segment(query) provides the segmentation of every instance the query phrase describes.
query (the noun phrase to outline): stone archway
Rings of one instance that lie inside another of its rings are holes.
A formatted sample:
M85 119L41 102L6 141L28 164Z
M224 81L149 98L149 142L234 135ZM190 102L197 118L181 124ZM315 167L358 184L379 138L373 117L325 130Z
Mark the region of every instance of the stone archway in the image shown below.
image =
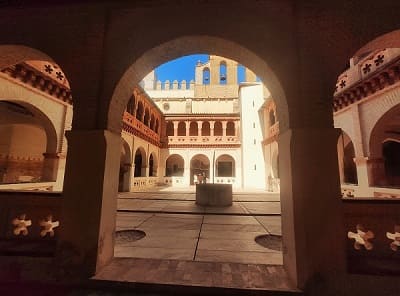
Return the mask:
M169 177L176 176L183 176L184 174L184 167L185 169L184 159L181 155L177 154L170 154L166 160L166 169L165 176Z
M190 185L193 185L198 182L198 183L205 182L210 179L210 161L206 155L201 154L197 154L191 158L190 165Z
M145 177L146 175L146 169L147 165L146 160L146 153L143 147L138 147L135 153L134 160L134 167L135 165L134 172L134 177Z
M132 161L131 150L128 143L123 139L122 140L123 142L121 148L120 168L119 173L119 192L126 192L130 191L131 171Z
M400 142L400 126L399 122L400 114L400 104L393 106L389 111L386 111L376 123L371 132L369 142L369 149L370 153L369 158L375 163L370 167L373 186L394 186L398 187L400 184L399 180L398 171L395 164L392 165L388 163L389 158L396 163L397 163L398 156L394 147L397 147L397 142Z
M342 184L358 184L357 171L356 165L354 161L355 157L355 148L353 142L349 136L343 130L339 137L337 145L338 155L339 166L340 178Z
M285 264L295 283L302 287L310 280L335 270L337 259L332 237L337 241L333 227L340 225L334 215L339 212L334 189L335 181L329 181L328 176L334 170L329 162L326 166L322 175L314 163L328 162L334 155L331 150L323 149L335 145L337 138L325 144L335 134L328 127L326 132L318 123L330 110L328 81L325 76L312 75L318 73L335 72L345 62L342 58L358 44L373 35L377 35L398 25L398 16L384 8L394 1L376 2L368 1L368 5L359 8L357 1L341 5L319 2L303 4L290 1L236 1L229 3L233 11L238 13L240 20L219 17L225 7L218 1L188 1L179 5L167 5L159 1L153 1L149 5L141 3L123 6L121 11L119 4L109 4L105 1L88 14L86 10L93 7L76 5L67 15L63 9L49 9L52 13L38 15L30 9L12 9L10 15L5 8L1 22L4 28L2 35L3 40L11 40L16 44L27 42L40 45L70 59L70 68L76 68L76 83L81 79L81 89L86 89L78 94L83 102L74 125L77 129L68 137L71 148L69 167L76 170L67 175L68 189L65 196L72 213L66 213L65 240L70 244L69 253L77 254L75 259L91 274L109 260L114 231L111 214L115 207L111 201L116 195L118 178L108 179L110 171L116 176L118 165L112 165L110 160L118 159L120 151L119 145L116 149L120 129L118 125L123 111L114 113L118 106L126 106L125 97L117 92L115 96L125 102L120 104L117 99L109 108L108 99L113 92L106 87L102 98L98 97L103 84L116 85L117 80L108 78L107 74L115 69L116 76L122 75L124 63L133 64L137 59L131 59L120 47L138 56L181 34L200 33L232 38L255 52L265 61L269 60L267 51L283 54L284 59L273 59L283 67L280 75L294 75L292 91L288 96L299 102L297 110L291 109L294 115L293 121L297 122L280 142L283 167L287 170L283 202L283 208L288 210L288 226L283 231L286 236ZM180 56L187 48L184 43L181 48L170 45L159 50L158 61ZM145 60L135 73L140 76L156 65ZM78 200L80 207L94 207L92 212L72 212ZM319 177L330 186L319 186L310 181ZM314 221L324 217L331 223L319 226ZM147 20L146 9L154 11L156 17ZM78 180L78 170L83 174L90 176L89 180ZM73 32L70 27L74 25L84 25L84 29ZM225 56L232 48L224 47L218 54ZM202 44L187 42L193 48L201 50ZM159 30L166 21L170 21L168 30ZM141 78L136 81L126 79L125 86L137 83ZM77 230L85 236L85 240L76 237ZM217 42L209 44L212 48L221 48ZM177 14L189 22L182 22L181 18L170 18ZM91 165L85 168L82 164L84 159ZM54 42L54 36L63 36L58 42ZM281 116L282 131L287 129ZM317 28L325 34L313 34ZM82 67L91 74L82 75ZM267 70L262 78L267 79L270 74ZM362 13L354 14L357 8L362 9ZM149 35L153 38L136 38ZM25 21L16 23L18 17ZM104 131L105 127L116 133ZM94 222L81 225L86 220ZM54 27L54 19L59 25ZM33 22L36 26L26 26ZM245 34L253 30L254 34ZM95 147L99 153L94 154ZM239 61L243 59L231 57ZM257 73L261 73L249 65Z
M42 170L41 176L35 176L35 180L47 181L55 182L52 190L62 190L65 170L65 162L67 146L64 135L65 131L70 129L72 118L72 109L70 93L70 86L65 74L59 65L58 65L46 54L38 50L26 46L16 45L0 45L1 58L0 59L0 68L4 74L1 77L2 88L0 92L0 102L14 104L29 111L36 120L40 121L46 135L45 148L41 156L43 158L41 166ZM26 131L26 140L33 134ZM46 67L49 67L49 72L45 71ZM34 139L31 144L34 145Z
M154 153L150 153L149 160L149 177L154 177L158 176L158 160L157 155L153 152Z
M216 166L216 170L215 175L217 177L235 177L236 168L235 167L236 165L235 160L232 156L227 154L219 155L215 162Z
M49 174L44 174L44 156L48 150L48 142L57 142L54 128L44 114L40 114L38 110L33 107L26 104L18 104L14 102L6 101L0 101L0 183L14 183L27 182L50 181L56 181L49 179ZM57 170L53 166L47 170Z
M262 81L265 81L268 88L276 101L277 107L280 115L280 121L282 129L288 126L288 109L285 94L277 76L265 60L261 59L252 52L239 44L233 42L226 39L216 37L199 35L201 36L187 36L174 39L164 43L149 50L130 65L121 78L113 91L109 107L107 127L111 130L121 131L121 119L124 109L122 106L126 106L133 90L133 85L138 84L144 76L156 67L164 63L182 56L202 52L211 53L235 60L248 67L254 72L258 74Z

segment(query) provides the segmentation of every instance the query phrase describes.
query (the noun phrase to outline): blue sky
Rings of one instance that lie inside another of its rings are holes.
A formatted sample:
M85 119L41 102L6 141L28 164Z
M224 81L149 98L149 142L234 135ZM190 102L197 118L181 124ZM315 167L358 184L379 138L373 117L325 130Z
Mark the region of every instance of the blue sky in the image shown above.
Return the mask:
M155 69L157 79L163 82L166 80L170 80L171 82L174 80L182 81L183 80L189 81L193 79L194 81L195 73L195 65L199 60L203 63L208 61L208 54L197 54L195 55L183 56L183 57L173 60L161 65Z
M155 69L157 79L163 82L166 80L172 81L176 80L180 82L180 81L185 80L188 82L195 79L195 66L198 61L200 61L203 63L208 61L208 54L197 54L193 55L184 56L180 58L170 61L161 65ZM239 66L238 74L238 78L239 82L244 81L244 71L243 67Z

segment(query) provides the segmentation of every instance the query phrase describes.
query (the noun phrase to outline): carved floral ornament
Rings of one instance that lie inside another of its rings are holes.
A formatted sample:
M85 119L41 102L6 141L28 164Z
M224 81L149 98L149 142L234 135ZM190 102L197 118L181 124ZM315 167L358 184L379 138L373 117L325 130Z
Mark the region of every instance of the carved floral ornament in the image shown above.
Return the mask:
M372 58L372 57L367 61L365 63L361 68L364 75L365 75L371 72L372 70L372 65L374 62L375 66L376 67L377 67L383 64L385 60L385 55L383 54L377 54L375 58Z
M390 247L393 251L397 251L400 247L400 225L395 225L394 228L394 233L388 232L386 233L386 237L391 240L394 240L390 243Z
M377 58L374 60L375 66L379 66L379 65L383 64L384 60L384 55L382 54L377 55Z
M28 227L32 226L32 220L30 219L26 219L27 215L25 214L21 214L12 220L12 224L14 227L13 233L16 237L22 234L23 236L27 236L29 232ZM55 234L54 229L60 225L60 221L53 221L53 219L52 215L48 215L46 218L39 221L39 226L43 227L42 228L40 232L40 236L43 237L47 235L48 233L52 238Z
M59 221L53 221L53 219L52 215L50 215L45 218L47 219L40 220L39 224L43 229L41 230L40 235L42 237L46 236L47 232L52 238L54 235L54 228L58 227L60 225Z
M14 225L15 226L13 231L14 235L19 236L17 235L23 234L21 235L25 236L29 233L28 230L28 226L29 228L32 224L32 221L26 219L26 214L23 214L18 216L12 220L12 225Z
M375 237L375 233L370 230L365 230L362 224L357 224L356 228L356 232L349 231L346 236L350 239L354 239L354 249L359 250L363 247L368 251L372 250L374 246L372 241ZM395 252L400 249L400 225L394 225L394 232L386 232L386 237L390 240L392 240L388 246Z
M343 75L339 76L335 86L335 92L336 92L340 89L344 89L342 88L346 87L348 78L347 74L341 74Z
M363 74L367 74L367 73L371 72L371 68L372 64L368 63L366 63L362 69L363 73Z
M372 250L373 248L373 244L368 240L372 240L375 236L373 232L369 230L367 232L361 224L357 224L356 229L357 232L353 232L349 231L347 235L349 239L354 239L354 249L359 250L360 250L362 246L364 246L366 250Z

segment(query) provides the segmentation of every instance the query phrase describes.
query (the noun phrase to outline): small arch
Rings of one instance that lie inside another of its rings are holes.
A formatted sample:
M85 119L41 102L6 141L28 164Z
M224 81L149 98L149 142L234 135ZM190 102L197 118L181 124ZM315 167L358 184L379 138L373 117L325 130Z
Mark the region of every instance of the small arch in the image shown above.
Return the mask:
M151 153L149 159L149 177L153 177L157 176L158 163L157 158L155 153Z
M203 69L203 85L209 85L210 83L210 78L211 80L210 73L210 69L207 67Z
M222 85L226 85L227 83L227 78L228 80L227 73L227 65L225 61L221 61L219 67L219 84Z
M147 126L151 125L149 124L150 122L150 113L148 108L146 108L145 111L144 117L144 121L143 121L146 126Z
M356 165L354 161L355 156L355 152L353 143L350 137L346 133L342 131L342 133L339 138L338 143L339 166L340 172L340 178L342 183L351 184L358 184L357 173Z
M139 101L137 106L136 117L139 121L143 121L144 109L143 103L140 101Z
M174 176L183 176L184 174L184 160L182 156L177 154L173 154L169 156L166 161L166 169L165 176L169 177Z
M210 167L210 162L207 156L203 154L198 154L194 156L193 156L190 162L190 184L193 185L194 183L195 177L193 176L201 176L203 177L197 179L202 179L205 181L210 177L209 173Z
M202 123L202 136L210 136L210 123L207 121L206 121Z
M377 162L381 162L381 165L377 165L371 166L371 174L372 178L370 186L389 186L387 185L395 186L397 181L393 177L388 175L389 174L395 173L386 159L396 160L396 156L392 151L393 147L397 147L395 143L389 144L391 142L396 142L400 141L400 127L398 118L400 118L400 103L392 107L382 115L377 121L371 131L369 141L369 158ZM385 168L389 166L389 169Z
M223 134L222 123L220 121L216 121L214 124L214 136L222 136Z
M166 135L169 136L174 136L174 126L173 122L169 121L168 121L166 125Z
M150 117L150 129L154 131L155 131L155 117L153 113L152 113Z
M134 162L135 166L134 171L134 177L145 177L146 175L145 170L146 172L146 153L143 147L140 147L136 150L135 155Z
M230 155L226 154L223 154L218 157L216 161L216 176L219 177L235 177L235 162L234 158Z
M136 115L134 114L135 112L135 97L136 96L132 95L128 102L126 111L130 114L132 115Z
M159 122L158 117L155 122L155 126L154 130L158 135L159 133Z
M131 159L131 150L128 143L123 139L122 138L123 142L121 148L120 164L119 177L119 182L118 191L121 192L128 192L130 189L130 180L132 160Z
M178 136L186 136L186 123L182 121L178 123Z
M192 122L190 123L189 132L189 136L198 136L198 126L197 122Z
M228 123L227 121L226 131L226 135L229 136L235 136L235 126L234 122L230 121Z
M382 143L382 151L385 169L386 181L387 185L396 187L400 187L400 141L389 140Z
M54 125L49 117L35 106L29 103L17 100L13 101L9 100L5 101L0 99L0 135L2 135L0 141L0 156L3 154L8 160L0 166L0 183L16 183L21 182L22 178L29 178L31 182L42 181L56 181L57 177L58 162L51 161L51 156L58 152L58 136Z

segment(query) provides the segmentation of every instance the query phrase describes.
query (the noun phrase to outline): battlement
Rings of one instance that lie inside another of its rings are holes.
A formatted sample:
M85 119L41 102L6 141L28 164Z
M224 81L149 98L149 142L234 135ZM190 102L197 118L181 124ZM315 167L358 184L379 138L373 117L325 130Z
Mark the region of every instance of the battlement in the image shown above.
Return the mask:
M165 92L165 96L172 91L181 91L194 90L198 86L218 86L225 87L230 86L230 87L239 85L238 78L239 65L241 67L236 61L226 58L214 55L210 55L208 61L202 62L198 61L194 68L195 72L195 79L190 81L182 80L183 81L173 80L174 81L167 80L163 81L157 80L156 75L154 70L144 77L141 83L142 88L147 91ZM244 67L245 75L245 82L256 82L256 75L250 70Z
M191 80L188 84L186 80L183 80L179 82L176 80L174 80L171 84L170 80L166 80L163 82L162 83L159 79L154 86L153 90L166 90L164 91L173 90L183 90L194 89L194 84L195 84L194 80Z

